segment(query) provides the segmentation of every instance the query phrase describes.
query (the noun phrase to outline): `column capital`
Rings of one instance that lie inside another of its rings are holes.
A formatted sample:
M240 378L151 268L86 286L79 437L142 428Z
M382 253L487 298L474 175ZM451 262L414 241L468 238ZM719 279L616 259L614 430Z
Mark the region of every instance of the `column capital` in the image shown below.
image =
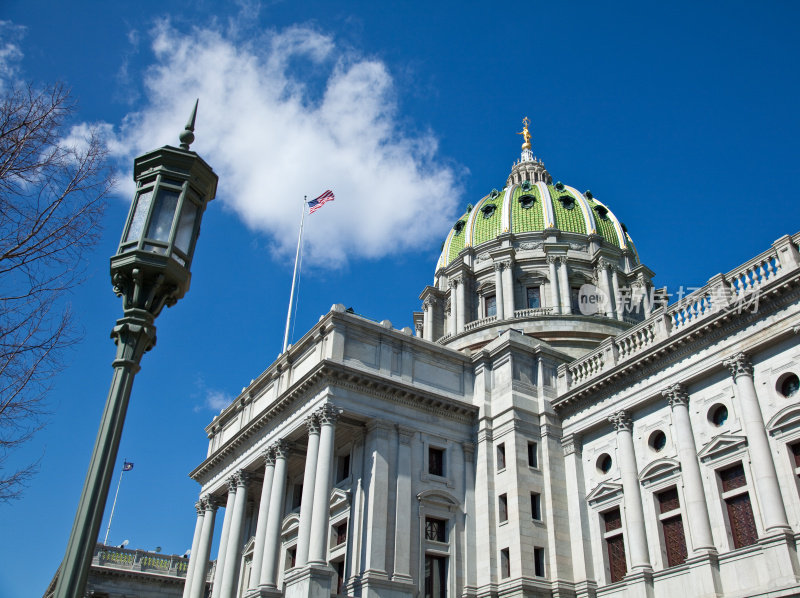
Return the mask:
M677 383L668 387L661 392L662 396L666 399L671 408L682 405L684 406L688 406L689 400L689 396L684 385Z
M628 432L632 431L632 420L628 413L624 410L620 410L608 417L608 420L613 426L616 432L628 431Z
M195 503L195 507L196 511L198 517L203 516L205 509L204 502L203 504L202 498Z
M461 274L451 276L448 280L448 286L451 288L455 288L460 284L463 282L463 275Z
M396 425L397 430L400 444L409 445L415 433L415 429L400 425Z
M558 256L549 254L546 257L547 264L554 265L558 263Z
M581 436L574 434L568 434L561 439L562 450L563 450L565 456L575 454L582 455L582 440Z
M237 474L233 474L226 479L227 484L229 493L235 493L236 491L238 481L237 478Z
M428 309L433 306L437 304L437 298L431 295L428 295L423 302L423 309Z
M270 447L273 451L274 457L277 459L284 459L288 458L291 448L291 444L285 440L281 439L274 442Z
M208 511L216 512L219 506L219 502L216 498L209 494L201 496L200 502L202 503L205 510Z
M741 376L745 375L751 377L753 376L753 370L752 363L748 355L742 352L740 352L723 361L723 365L729 369L734 380Z
M247 471L242 469L237 471L232 477L235 478L236 484L239 487L246 487L249 483L252 478L251 474Z
M319 425L335 425L339 418L343 410L336 408L332 403L326 403L314 412L319 420Z
M318 415L315 411L305 418L304 422L306 426L308 434L320 434L320 420Z
M274 450L272 446L268 446L262 451L261 455L265 461L265 466L274 465L275 459Z

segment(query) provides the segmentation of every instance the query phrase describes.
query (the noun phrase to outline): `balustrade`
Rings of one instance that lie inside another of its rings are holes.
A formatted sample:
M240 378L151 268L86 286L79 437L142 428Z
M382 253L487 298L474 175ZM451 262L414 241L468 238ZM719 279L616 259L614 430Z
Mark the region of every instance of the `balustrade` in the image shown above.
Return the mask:
M175 555L169 556L164 556L139 550L134 550L98 545L95 550L94 560L97 565L129 570L158 572L162 574L179 577L185 577L187 572L189 559Z

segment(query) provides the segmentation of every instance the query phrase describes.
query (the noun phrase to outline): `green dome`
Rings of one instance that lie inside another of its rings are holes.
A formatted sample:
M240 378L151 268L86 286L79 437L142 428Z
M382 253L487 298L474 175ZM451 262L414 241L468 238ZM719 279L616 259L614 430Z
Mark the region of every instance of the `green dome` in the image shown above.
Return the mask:
M436 271L450 264L466 247L478 247L508 232L518 235L556 229L563 232L585 235L598 235L608 244L619 249L632 251L635 261L639 261L635 246L624 227L610 209L592 195L590 191L583 193L568 185L547 183L543 180L532 182L526 179L518 183L511 182L501 191L495 190L478 201L474 208L462 215L450 231L445 241Z

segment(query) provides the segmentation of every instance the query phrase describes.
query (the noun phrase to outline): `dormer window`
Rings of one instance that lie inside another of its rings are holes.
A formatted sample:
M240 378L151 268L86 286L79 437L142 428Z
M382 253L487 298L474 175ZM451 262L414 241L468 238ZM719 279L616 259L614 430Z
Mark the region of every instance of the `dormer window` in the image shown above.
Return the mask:
M494 204L488 204L481 208L481 211L483 215L483 218L487 219L491 218L494 214L497 206Z
M575 206L575 201L573 197L568 195L563 195L557 198L566 210L573 210Z
M497 198L500 194L500 193L497 189L493 189L490 193L489 195L490 199L493 199Z
M555 185L555 188L559 191L563 191L564 189L564 185L562 182L558 181Z
M593 207L595 211L602 220L608 220L608 209L603 206L599 205L597 205Z
M520 205L524 209L528 209L532 208L536 200L536 198L532 195L526 194L520 196L518 200Z
M460 220L455 223L455 224L453 228L456 236L460 234L463 230L465 225L465 221L464 220Z
M530 191L532 187L532 183L528 180L524 180L521 184L521 189L524 191Z

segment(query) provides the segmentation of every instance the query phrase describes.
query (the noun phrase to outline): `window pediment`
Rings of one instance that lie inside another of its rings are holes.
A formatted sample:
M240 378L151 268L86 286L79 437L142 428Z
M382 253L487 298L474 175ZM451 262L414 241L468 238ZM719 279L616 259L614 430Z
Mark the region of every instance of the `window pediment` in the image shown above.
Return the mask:
M591 506L595 507L607 502L613 501L622 497L622 485L620 484L609 482L602 482L597 486L587 495L586 500Z
M800 427L800 405L794 404L783 408L776 413L769 421L766 425L766 427L770 435L778 437L787 433Z
M640 483L645 486L649 486L680 475L681 467L679 462L670 458L661 458L650 463L642 470L639 476Z
M747 440L745 436L728 434L721 434L711 439L698 453L698 458L703 462L707 463L722 459L735 453L742 451L747 445Z

